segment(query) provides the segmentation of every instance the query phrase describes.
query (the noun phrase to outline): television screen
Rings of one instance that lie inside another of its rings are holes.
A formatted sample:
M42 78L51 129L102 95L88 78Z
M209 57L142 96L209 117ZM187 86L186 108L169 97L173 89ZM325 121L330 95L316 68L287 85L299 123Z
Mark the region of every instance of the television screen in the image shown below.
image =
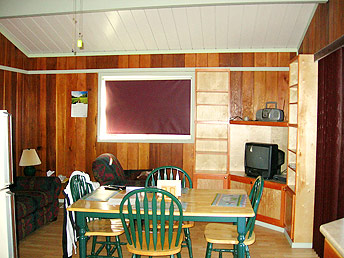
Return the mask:
M254 145L250 145L246 150L246 155L247 159L246 160L246 164L248 167L252 167L258 169L262 169L267 170L269 167L269 161L268 163L270 153L270 149L266 146Z
M275 175L281 173L281 165L284 164L284 152L278 149L278 144L256 143L250 142L245 144L245 161L244 159L245 167L245 171L246 175L255 177L259 176L263 176L263 178L267 179L271 179Z

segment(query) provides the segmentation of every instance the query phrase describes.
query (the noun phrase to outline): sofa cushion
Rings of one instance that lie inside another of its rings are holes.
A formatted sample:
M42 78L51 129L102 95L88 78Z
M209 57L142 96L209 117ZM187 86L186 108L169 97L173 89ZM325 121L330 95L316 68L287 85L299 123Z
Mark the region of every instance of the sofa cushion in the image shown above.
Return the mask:
M31 196L21 195L17 195L16 193L15 201L16 199L15 208L17 221L28 215L35 212L37 208L37 207L36 203L33 198L29 197Z
M36 221L37 227L40 227L53 220L53 216L52 207L51 205L47 206L46 206L36 211L38 212L34 213L36 214Z
M17 237L19 241L37 229L36 224L35 219L36 221L36 217L33 212L30 214L20 219L17 219L17 223L16 227L17 231Z
M47 205L53 201L53 196L48 193L50 192L38 191L33 190L31 191L19 191L15 193L19 196L30 196L35 202L37 206L37 210L38 209Z

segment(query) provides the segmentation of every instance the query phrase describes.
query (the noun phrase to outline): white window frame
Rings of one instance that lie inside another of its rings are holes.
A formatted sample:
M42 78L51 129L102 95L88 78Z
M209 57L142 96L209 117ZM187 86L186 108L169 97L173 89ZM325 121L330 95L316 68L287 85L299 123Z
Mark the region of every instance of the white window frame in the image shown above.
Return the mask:
M162 68L151 68L147 69L119 69L112 72L103 72L98 74L98 99L97 132L97 142L134 142L157 143L194 143L195 134L194 125L195 103L195 69L169 68L164 69ZM184 79L191 80L190 105L190 135L178 135L156 134L106 134L106 117L105 113L106 103L105 98L106 100L105 82L111 80L182 80Z

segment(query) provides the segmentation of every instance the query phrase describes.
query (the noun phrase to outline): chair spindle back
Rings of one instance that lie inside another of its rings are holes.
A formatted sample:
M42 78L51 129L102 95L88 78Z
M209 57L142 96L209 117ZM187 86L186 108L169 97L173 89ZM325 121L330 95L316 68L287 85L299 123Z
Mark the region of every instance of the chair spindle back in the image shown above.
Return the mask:
M70 180L70 186L73 199L74 202L78 200L87 194L91 193L94 190L92 184L86 182L86 180L84 176L80 175L74 175Z
M187 173L187 172L180 168L175 166L163 166L153 170L148 176L146 180L145 185L147 187L152 186L156 186L157 184L157 180L181 180L181 187L184 188L187 186L192 189L192 181L190 177Z
M146 188L135 190L125 195L120 204L120 216L127 240L129 245L133 245L136 248L150 250L152 251L157 249L157 246L161 246L163 250L168 249L174 246L177 246L180 241L182 229L183 213L182 206L179 200L173 195L165 190L153 188ZM149 237L153 233L153 238ZM128 224L125 219L129 220Z
M257 212L261 198L263 191L264 185L264 181L262 177L260 176L258 177L257 177L251 190L249 195L249 199L250 201L255 214L255 216L253 217L248 218L246 228L246 235L248 231L249 232L249 236L250 238L252 234L254 229Z

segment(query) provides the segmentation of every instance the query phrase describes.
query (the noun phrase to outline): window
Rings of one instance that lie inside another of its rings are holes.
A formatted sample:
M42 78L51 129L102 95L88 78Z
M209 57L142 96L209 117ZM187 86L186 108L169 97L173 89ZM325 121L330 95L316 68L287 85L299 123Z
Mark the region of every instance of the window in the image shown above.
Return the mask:
M136 69L130 71L114 73L103 73L99 75L99 94L98 117L98 141L107 142L193 142L193 131L194 79L194 72L186 71L177 71L174 69Z

